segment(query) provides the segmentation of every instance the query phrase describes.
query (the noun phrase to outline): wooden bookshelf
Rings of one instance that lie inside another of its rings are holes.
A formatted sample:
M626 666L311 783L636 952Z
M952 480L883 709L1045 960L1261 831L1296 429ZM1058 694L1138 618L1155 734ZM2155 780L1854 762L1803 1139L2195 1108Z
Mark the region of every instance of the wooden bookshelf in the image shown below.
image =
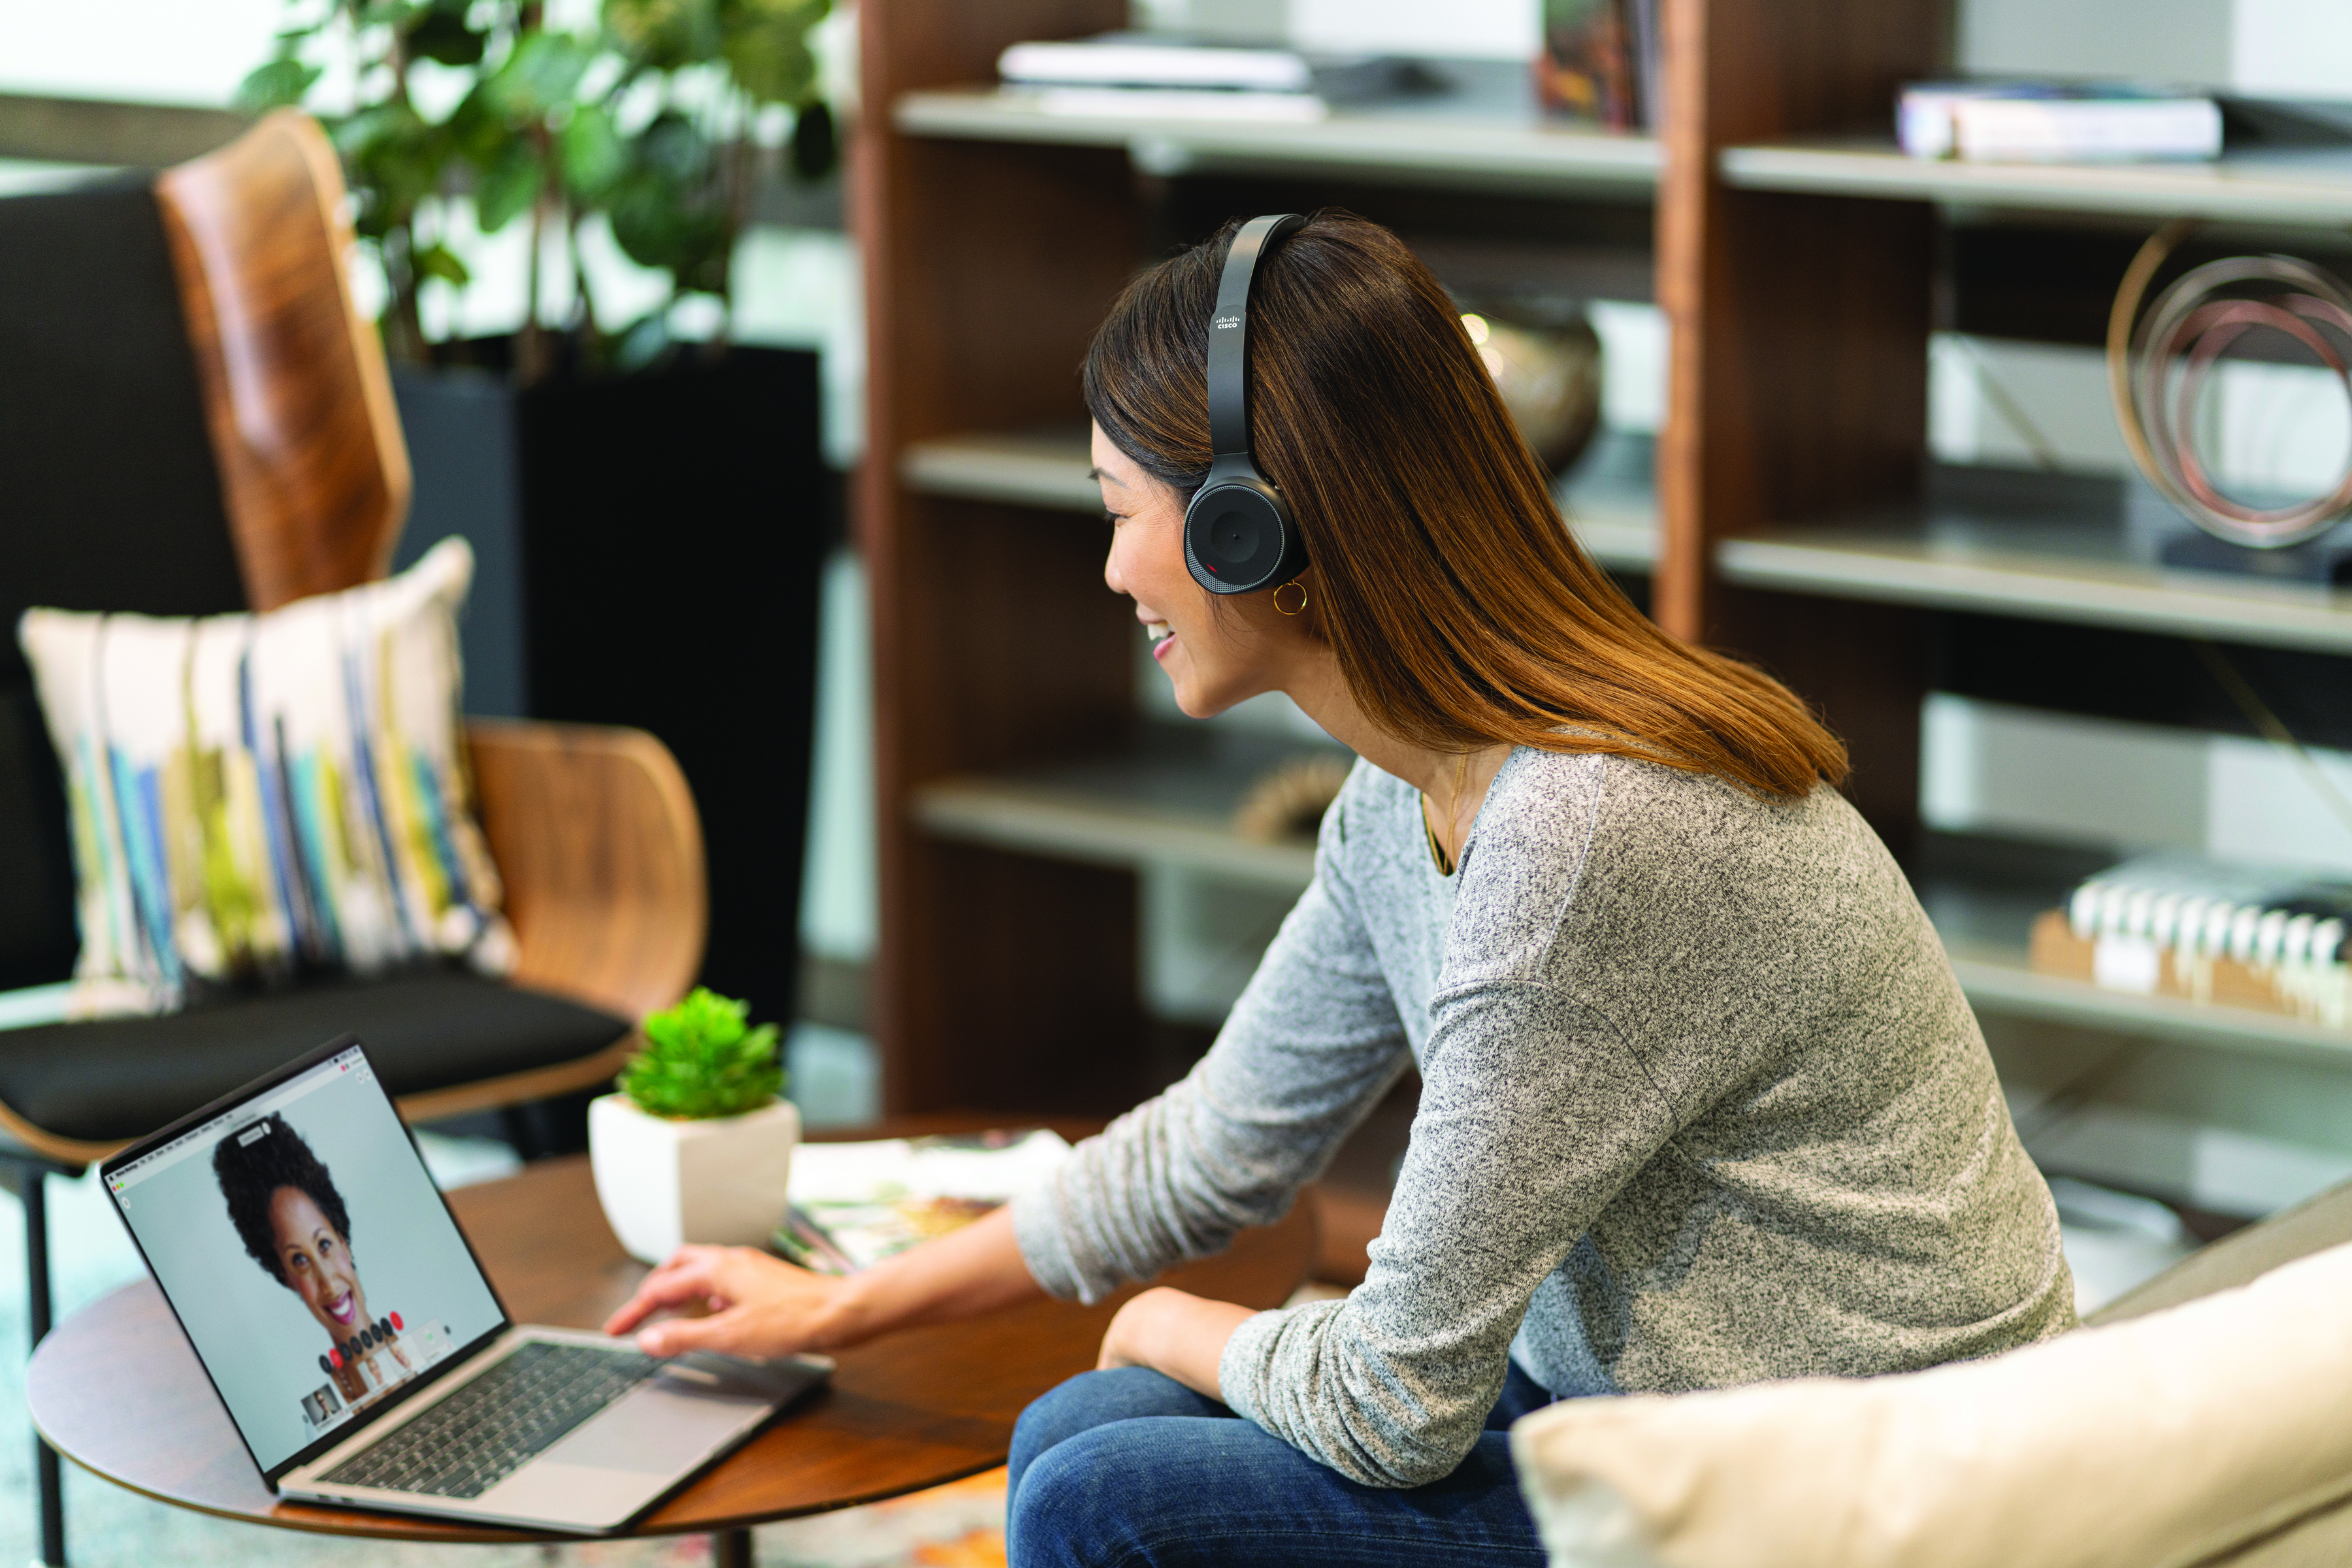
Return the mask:
M1942 19L1933 0L1808 0L1796 25L1772 0L1667 0L1673 121L1654 140L1436 106L1283 124L1059 115L988 87L1001 48L1022 38L1080 36L1124 24L1120 0L871 0L860 12L863 117L852 178L869 308L868 465L858 512L873 592L881 921L874 1011L891 1110L992 1105L1116 1110L1139 1087L1117 1042L1147 1032L1137 997L1134 866L1148 853L1247 877L1298 876L1298 854L1239 844L1213 812L1134 799L1076 800L1055 771L1132 752L1137 738L1125 607L1101 587L1099 534L1040 518L1094 510L1071 435L1085 423L1074 371L1095 323L1146 249L1139 161L1155 176L1189 167L1286 171L1286 178L1537 193L1563 202L1656 200L1656 298L1674 323L1675 397L1652 486L1612 479L1565 498L1589 547L1611 568L1648 577L1657 615L1675 631L1744 646L1810 689L1850 737L1885 747L1858 797L1899 838L1914 808L1919 663L1903 657L1854 659L1837 637L1885 608L1817 598L1801 617L1763 613L1714 572L1715 545L1782 517L1828 514L1915 493L1923 459L1930 226L1924 208L1736 195L1713 175L1725 145L1831 131L1875 112L1901 80L1933 67Z
M2352 601L2334 592L2164 570L2113 519L1950 503L1927 463L1927 382L1942 211L1950 206L2337 224L2352 218L2352 173L2309 161L2127 170L1916 164L1847 131L1884 121L1899 83L1937 71L1950 20L1943 0L1663 0L1669 121L1653 137L1620 137L1442 104L1287 124L1061 114L988 85L1005 45L1123 26L1124 0L866 0L860 17L863 104L852 189L869 308L868 453L857 509L873 594L881 921L873 1012L891 1111L966 1107L1116 1111L1137 1093L1150 1026L1138 998L1137 871L1169 865L1267 887L1299 886L1311 866L1304 846L1249 844L1229 826L1243 778L1230 759L1170 757L1135 711L1130 616L1102 583L1076 367L1106 307L1136 266L1192 234L1156 229L1181 185L1192 215L1276 194L1286 204L1395 187L1440 232L1465 193L1496 192L1494 212L1564 214L1648 201L1655 216L1652 293L1671 324L1670 406L1648 479L1603 465L1563 489L1563 509L1596 558L1642 584L1667 629L1758 658L1822 709L1854 752L1853 798L1900 854L1917 847L1918 726L1938 611L2352 653ZM1976 1005L2281 1054L2335 1052L2306 1026L2109 993L2028 973L2021 934L1968 915L1969 893L1922 883Z

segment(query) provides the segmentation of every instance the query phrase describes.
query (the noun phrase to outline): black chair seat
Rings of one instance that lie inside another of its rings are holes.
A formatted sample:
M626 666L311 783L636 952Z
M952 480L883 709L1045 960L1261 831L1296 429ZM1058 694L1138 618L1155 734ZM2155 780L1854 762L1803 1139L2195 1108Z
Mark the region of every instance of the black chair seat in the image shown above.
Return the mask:
M585 1005L454 969L436 969L380 980L327 982L163 1016L59 1024L0 1032L0 1103L47 1131L79 1140L110 1141L141 1137L344 1032L359 1036L391 1094L401 1096L572 1061L611 1046L631 1028L630 1021Z

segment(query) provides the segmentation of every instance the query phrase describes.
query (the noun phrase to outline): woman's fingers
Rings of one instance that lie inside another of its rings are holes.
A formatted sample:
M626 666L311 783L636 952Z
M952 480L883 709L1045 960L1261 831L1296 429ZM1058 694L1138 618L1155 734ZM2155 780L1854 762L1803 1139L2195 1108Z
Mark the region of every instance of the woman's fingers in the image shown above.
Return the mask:
M753 1248L699 1247L684 1248L646 1279L631 1300L607 1320L605 1332L617 1335L638 1330L638 1343L648 1354L673 1355L688 1349L709 1349L759 1355L782 1354L807 1347L813 1329L842 1282L813 1274ZM705 1317L681 1317L648 1324L648 1320L664 1310L709 1312Z
M625 1333L657 1310L680 1308L726 1294L719 1277L721 1255L728 1249L700 1246L682 1248L646 1278L632 1297L606 1321L603 1331L609 1334Z
M695 1350L756 1355L766 1353L756 1342L748 1312L739 1306L704 1318L670 1318L646 1329L637 1335L638 1348L649 1355L669 1357Z

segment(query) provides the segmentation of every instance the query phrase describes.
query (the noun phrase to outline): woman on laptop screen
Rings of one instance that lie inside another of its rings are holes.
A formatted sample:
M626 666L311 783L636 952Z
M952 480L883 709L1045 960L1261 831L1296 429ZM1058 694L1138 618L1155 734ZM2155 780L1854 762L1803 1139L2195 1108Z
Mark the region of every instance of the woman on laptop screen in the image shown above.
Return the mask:
M394 1322L371 1319L363 1286L351 1249L349 1211L328 1170L280 1114L275 1113L224 1138L214 1152L214 1169L232 1222L247 1249L262 1269L298 1296L329 1337L330 1348L319 1356L346 1404L360 1405L414 1373Z
M2051 1195L2019 1142L1975 1019L1903 871L1839 790L1846 751L1796 696L1754 667L1670 637L1642 615L1576 542L1444 287L1389 230L1329 212L1250 221L1139 274L1110 310L1084 365L1095 468L1109 523L1108 585L1130 599L1179 706L1197 719L1278 690L1360 757L1321 825L1313 876L1207 1055L1184 1079L1077 1148L1049 1182L983 1220L845 1279L819 1278L749 1249L683 1248L611 1322L652 1352L822 1350L1046 1293L1094 1300L1277 1218L1401 1078L1419 1070L1419 1108L1364 1282L1347 1297L1261 1313L1163 1288L1139 1293L1113 1320L1092 1371L1032 1405L1013 1436L1008 1545L1013 1564L1539 1563L1502 1428L1550 1400L1819 1375L1861 1376L1991 1354L2070 1328L2074 1299ZM711 1315L647 1323L655 1310L707 1305Z

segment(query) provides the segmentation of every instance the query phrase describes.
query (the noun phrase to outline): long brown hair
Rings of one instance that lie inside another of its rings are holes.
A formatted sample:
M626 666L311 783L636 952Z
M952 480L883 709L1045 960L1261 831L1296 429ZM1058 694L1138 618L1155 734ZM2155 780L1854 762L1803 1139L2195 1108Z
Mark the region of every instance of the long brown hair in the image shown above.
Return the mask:
M1754 793L1795 797L1847 773L1845 749L1786 688L1750 667L1668 637L1634 608L1564 527L1540 465L1517 432L1443 286L1390 230L1346 213L1325 210L1276 246L1259 266L1253 291L1249 351L1252 452L1294 512L1313 565L1315 627L1331 644L1351 694L1373 721L1404 742L1446 752L1506 742L1557 752L1607 752L1719 776ZM1110 442L1147 471L1188 498L1211 466L1205 384L1208 325L1234 224L1213 238L1142 273L1125 290L1092 342L1083 372L1086 403Z

